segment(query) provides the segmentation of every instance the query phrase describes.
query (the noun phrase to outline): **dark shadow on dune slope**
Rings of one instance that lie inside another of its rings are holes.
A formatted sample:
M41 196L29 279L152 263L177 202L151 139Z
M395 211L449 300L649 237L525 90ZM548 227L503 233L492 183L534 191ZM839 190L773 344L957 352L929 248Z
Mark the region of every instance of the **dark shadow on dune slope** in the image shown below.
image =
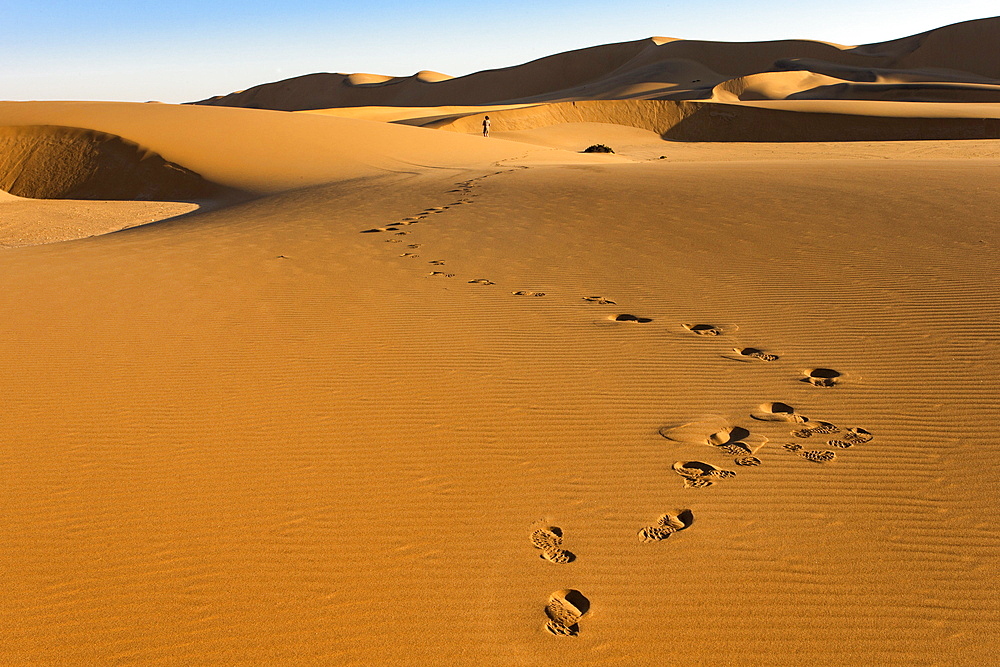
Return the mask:
M197 173L164 159L159 155L121 137L88 129L46 125L0 127L0 189L22 197L41 199L136 200L161 201L197 201L232 196L233 191L204 179Z

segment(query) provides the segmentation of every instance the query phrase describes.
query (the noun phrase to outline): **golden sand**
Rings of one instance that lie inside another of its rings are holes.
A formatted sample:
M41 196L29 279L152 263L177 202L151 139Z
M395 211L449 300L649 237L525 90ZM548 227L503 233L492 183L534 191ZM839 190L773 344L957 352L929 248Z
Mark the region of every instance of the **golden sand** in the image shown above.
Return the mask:
M998 232L1000 145L997 141L677 143L645 128L591 120L496 131L494 138L332 115L186 106L97 103L1 103L0 126L59 125L112 133L252 199L91 238L0 250L1 429L0 543L7 588L0 604L2 664L797 665L980 665L992 663L998 636L998 533L990 511L998 488L995 361L1000 353ZM36 201L0 194L0 217L12 206L26 210L12 233L43 240L73 200ZM160 202L87 202L112 208L171 206ZM577 152L600 141L619 149L613 156Z

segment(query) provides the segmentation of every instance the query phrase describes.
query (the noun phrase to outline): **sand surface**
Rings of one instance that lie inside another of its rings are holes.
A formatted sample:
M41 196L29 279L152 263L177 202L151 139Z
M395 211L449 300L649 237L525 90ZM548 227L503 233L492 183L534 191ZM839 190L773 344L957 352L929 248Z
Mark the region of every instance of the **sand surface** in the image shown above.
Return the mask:
M1000 636L1000 535L993 517L1000 477L995 366L999 351L1000 141L677 142L621 120L621 113L495 129L493 138L400 124L432 113L295 114L253 109L100 103L0 103L0 126L59 125L113 134L253 199L212 203L25 200L0 192L0 245L0 272L0 555L7 582L0 604L0 664L557 665L991 665ZM593 142L613 145L614 156L578 153ZM98 236L145 217L174 218ZM423 73L422 86L450 80ZM354 85L383 85L368 74Z

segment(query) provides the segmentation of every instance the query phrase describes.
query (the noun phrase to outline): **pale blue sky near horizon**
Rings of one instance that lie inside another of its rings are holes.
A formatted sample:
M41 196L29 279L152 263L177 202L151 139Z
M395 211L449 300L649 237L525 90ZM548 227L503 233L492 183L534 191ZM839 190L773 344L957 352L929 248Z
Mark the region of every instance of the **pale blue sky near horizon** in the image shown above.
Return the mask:
M146 0L2 0L3 20L0 24L0 100L51 100L192 101L312 72L366 72L402 76L429 69L455 76L517 64L567 50L658 35L712 41L755 41L802 38L852 45L891 40L957 22L997 15L995 0L881 0L842 0L838 3L729 0L582 2L475 1L440 0L419 3L379 0L357 3L339 1L292 0L282 3L265 0L181 0L157 2Z

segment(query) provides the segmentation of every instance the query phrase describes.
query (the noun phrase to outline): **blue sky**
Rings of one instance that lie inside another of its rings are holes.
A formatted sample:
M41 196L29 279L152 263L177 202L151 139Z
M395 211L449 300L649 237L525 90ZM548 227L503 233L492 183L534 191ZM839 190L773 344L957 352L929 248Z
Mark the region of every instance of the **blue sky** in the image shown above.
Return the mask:
M369 72L404 76L426 68L454 75L515 64L566 50L657 35L691 39L742 41L799 38L855 44L889 40L960 21L997 15L996 0L842 0L836 3L729 0L533 2L521 0L460 2L449 0L422 3L373 0L351 3L338 1L190 0L103 0L99 2L60 0L0 0L0 99L74 99L178 102L195 100L293 76L315 72Z

